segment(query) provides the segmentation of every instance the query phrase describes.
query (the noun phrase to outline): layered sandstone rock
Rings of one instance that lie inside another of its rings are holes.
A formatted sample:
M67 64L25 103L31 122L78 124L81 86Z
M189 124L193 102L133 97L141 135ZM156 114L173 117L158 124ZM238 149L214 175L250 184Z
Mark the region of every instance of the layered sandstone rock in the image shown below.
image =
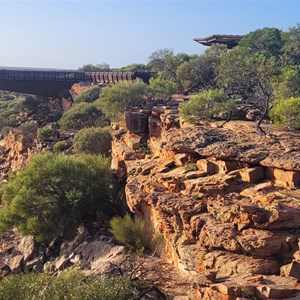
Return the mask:
M165 257L188 276L195 277L206 272L217 272L217 278L224 276L235 278L225 290L220 286L203 289L199 286L194 288L197 299L236 299L243 296L242 289L245 285L246 279L251 281L249 273L267 276L279 274L281 266L287 266L299 258L300 198L299 188L300 182L300 134L283 132L269 125L265 128L269 135L261 136L256 132L254 123L238 121L230 122L221 129L218 122L201 126L184 126L180 128L178 108L161 106L152 108L148 121L148 129L133 136L125 131L119 131L113 142L112 165L119 175L127 178L126 197L129 208L138 216L153 224L157 231L163 234L165 241ZM285 298L294 297L295 293L300 292L300 288L295 281L280 284L278 278L272 283L266 280L251 287L258 299ZM142 140L148 139L147 143L151 152L147 154L141 153L136 145L139 139L136 135ZM282 274L298 277L297 272L287 268ZM248 274L241 283L236 280L235 274ZM283 285L294 292L281 293ZM233 293L231 289L239 291Z

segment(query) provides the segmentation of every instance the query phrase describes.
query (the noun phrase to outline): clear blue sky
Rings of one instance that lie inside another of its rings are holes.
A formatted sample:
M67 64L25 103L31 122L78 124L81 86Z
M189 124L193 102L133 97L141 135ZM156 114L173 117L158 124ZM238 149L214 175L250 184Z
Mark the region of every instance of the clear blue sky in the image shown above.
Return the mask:
M6 1L0 0L0 66L10 66L64 68L76 68L89 63L93 64L106 62L112 67L119 67L134 63L147 63L149 55L156 50L162 48L172 48L176 53L183 52L190 54L202 53L205 48L192 40L196 37L203 37L213 34L245 34L258 28L267 27L275 27L286 30L300 22L300 0L231 0L201 0L195 1L183 0L179 1L165 0L144 1L114 0L82 1Z

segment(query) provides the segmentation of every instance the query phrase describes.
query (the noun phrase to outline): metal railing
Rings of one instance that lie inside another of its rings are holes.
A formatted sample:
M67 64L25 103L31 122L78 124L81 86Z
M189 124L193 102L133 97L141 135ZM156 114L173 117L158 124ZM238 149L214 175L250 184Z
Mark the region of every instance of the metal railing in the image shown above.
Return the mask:
M89 81L105 85L114 84L123 81L133 81L139 78L145 82L148 82L151 77L155 76L155 74L151 72L88 72L69 70L43 69L20 68L16 68L0 67L0 79L11 80L40 80L59 81L80 82L85 81Z

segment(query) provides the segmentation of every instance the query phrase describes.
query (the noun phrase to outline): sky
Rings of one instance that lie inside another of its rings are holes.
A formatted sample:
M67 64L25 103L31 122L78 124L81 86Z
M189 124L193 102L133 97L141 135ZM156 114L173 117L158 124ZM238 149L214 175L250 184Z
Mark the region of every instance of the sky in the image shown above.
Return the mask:
M175 53L201 54L207 48L195 42L192 38L205 37L214 34L245 34L256 29L266 27L275 27L285 31L300 23L300 0L201 0L195 1L183 0L179 1L167 0L137 0L133 1L127 0L62 1L54 0L50 1L42 0L28 1L0 0L0 66L36 67L49 68L76 69L82 65L89 64L107 63L114 68L125 66L134 63L147 63L150 55L156 50L166 48L173 49Z

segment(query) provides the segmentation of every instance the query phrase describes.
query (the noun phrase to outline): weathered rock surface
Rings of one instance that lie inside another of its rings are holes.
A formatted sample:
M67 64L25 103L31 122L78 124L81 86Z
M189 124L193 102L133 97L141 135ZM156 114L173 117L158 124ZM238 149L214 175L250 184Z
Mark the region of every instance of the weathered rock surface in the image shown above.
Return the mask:
M249 299L241 290L248 287L246 281L254 280L256 276L242 275L251 273L265 278L263 282L257 282L253 290L257 299L287 299L296 295L300 290L298 283L292 279L282 283L285 277L277 277L273 283L268 281L268 276L280 273L280 267L293 263L293 267L281 271L283 275L297 277L296 262L300 261L299 247L300 225L300 148L299 144L300 134L281 131L270 125L264 125L268 135L262 136L256 132L254 123L250 122L236 121L225 124L224 128L219 128L219 123L212 123L205 126L185 125L180 128L178 109L162 107L152 107L151 115L148 120L148 130L139 133L140 138L144 140L148 138L149 153L142 158L127 133L118 134L113 142L112 165L118 174L127 178L126 190L126 200L129 207L136 215L152 223L157 231L163 234L165 241L165 257L184 273L191 277L198 276L204 272L217 272L217 279L227 275L233 286L229 288L220 285L207 287L205 291L194 288L199 295L194 299ZM239 277L244 278L242 282L235 282Z

